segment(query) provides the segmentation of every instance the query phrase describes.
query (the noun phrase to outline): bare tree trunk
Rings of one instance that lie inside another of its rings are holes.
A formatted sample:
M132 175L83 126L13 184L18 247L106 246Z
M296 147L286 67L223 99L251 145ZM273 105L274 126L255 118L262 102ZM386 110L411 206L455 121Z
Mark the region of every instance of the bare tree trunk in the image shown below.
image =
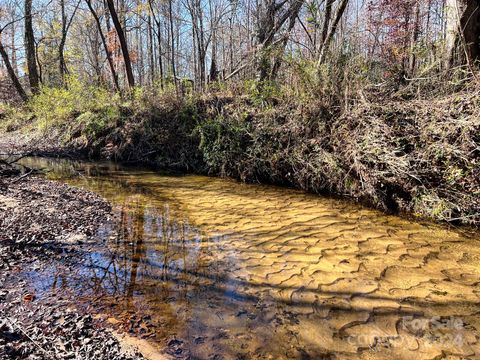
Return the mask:
M150 13L147 18L147 23L148 29L147 33L148 37L148 53L149 65L150 81L150 85L154 85L155 75L155 71L154 50L154 42L153 38L152 19Z
M103 0L102 2L103 4L105 16L105 21L107 29L107 32L110 32L111 28L110 18L109 13L107 2L106 1L108 0Z
M229 71L230 73L234 71L233 52L234 54L233 47L233 18L234 14L233 13L229 19Z
M38 93L39 89L40 83L37 67L34 34L33 30L32 9L32 0L25 0L25 47L27 62L28 74L30 85L31 90L33 94Z
M409 39L407 35L409 34L411 17L410 7L404 9L405 20L404 25L404 32L405 36L403 36L402 56L401 63L401 72L402 76L405 76L407 72L409 59L408 59Z
M37 61L38 71L40 83L43 83L43 71L41 62ZM36 44L35 49L36 58L38 61L39 57L39 49L38 44Z
M450 68L450 66L460 64L469 64L480 59L480 44L479 40L480 34L480 0L447 0L446 3L446 45L445 68Z
M12 22L10 36L11 34L11 40L10 44L11 48L11 63L12 67L15 72L15 74L18 74L18 70L17 55L15 43L16 25L14 21L15 17L15 10L12 10Z
M446 28L445 35L446 33L445 45L446 49L445 58L445 68L449 68L455 62L456 54L455 54L458 49L458 35L460 30L459 27L460 22L457 10L457 0L446 0L445 9L446 24Z
M109 84L102 70L101 52L101 41L100 34L97 28L93 35L91 40L91 44L93 59L93 63L92 65L94 68L96 76L96 81L95 81L98 86L104 86Z
M217 26L216 22L217 20L216 11L212 5L212 0L209 0L210 16L210 20L211 42L212 46L211 47L211 63L209 75L210 81L213 82L217 81L218 76L217 57L217 31L216 26Z
M317 66L318 67L325 62L327 53L330 47L330 45L336 32L339 23L345 11L348 4L349 0L342 0L338 7L333 24L332 24L321 50Z
M326 41L328 34L328 32L330 25L332 13L332 8L335 1L336 0L327 0L326 3L324 21L322 26L321 37L319 46L318 53L321 53L323 47Z
M163 91L164 85L164 75L162 55L162 29L160 19L155 14L152 2L152 0L148 0L149 6L155 23L157 28L157 32L158 52L159 67L160 77L160 82L161 88Z
M303 4L303 0L295 0L289 3L285 1L279 5L273 0L263 0L263 3L259 6L257 23L256 36L257 47L255 57L257 72L257 80L261 82L270 78L274 72L272 70L274 66L271 61L273 48L275 43L275 37L282 28L285 23L289 19L294 22ZM284 40L283 37L277 41L281 44ZM283 52L280 54L276 56L283 56Z
M168 13L170 26L171 48L171 64L173 79L175 87L176 93L178 96L178 87L176 70L175 55L175 38L174 34L173 13L173 3L172 5L173 0L168 0Z
M67 22L65 10L65 0L60 0L60 4L62 23L62 35L59 47L59 70L60 76L62 83L64 82L64 78L66 73L67 73L66 65L64 55L64 49L66 40L67 30L66 32L67 26Z
M143 42L142 25L142 19L139 11L136 15L136 35L135 33L136 41L136 48L137 60L136 64L137 74L137 79L140 86L143 86L144 82L143 70L144 70ZM141 1L137 0L137 7L141 7Z
M191 14L192 22L194 29L194 33L196 37L196 41L197 49L196 51L198 59L196 59L196 67L198 76L197 87L200 89L204 89L206 82L206 56L207 48L205 38L205 34L203 18L203 11L200 0L193 0L189 6L189 10Z
M196 33L197 29L194 22L194 17L193 12L191 12L192 24L192 39L193 57L193 61L194 81L194 89L196 90L198 89L199 79L199 71L197 62L198 54L197 36Z
M121 24L116 11L113 0L107 0L108 9L118 36L123 56L127 79L129 87L132 88L135 86L135 82L133 74L132 66L128 49L126 38Z
M68 72L64 55L64 51L67 39L67 35L75 15L78 9L81 0L78 1L70 18L70 19L67 18L65 10L65 0L60 0L61 13L62 21L62 34L60 43L58 51L59 51L59 70L62 84L64 84L64 77Z
M100 20L95 10L92 5L91 0L85 0L90 11L95 20L100 37L105 50L107 59L116 91L120 91L120 87L119 85L117 72L116 72L111 52L109 50L107 41L103 32Z
M160 22L158 22L157 25L158 31L157 35L158 45L158 51L160 79L161 83L161 89L165 88L164 87L164 68L163 63L162 44L162 31Z
M283 59L281 55L285 52L285 48L287 44L290 34L295 24L295 22L297 15L296 13L292 13L290 18L289 20L289 24L287 32L281 42L281 45L280 54L275 60L274 64L272 68L270 77L271 79L275 79L276 78L281 65Z
M432 4L433 0L428 0L427 5L427 18L425 28L425 39L424 41L426 46L428 46L429 52L428 60L427 60L429 65L433 64L434 62L435 53L434 48L428 43L430 43L430 39L431 33L430 28L432 16Z
M409 59L409 73L411 77L414 74L416 65L416 56L415 52L416 50L415 48L419 37L420 31L420 4L417 0L415 8L415 15L414 24L411 35L411 39Z

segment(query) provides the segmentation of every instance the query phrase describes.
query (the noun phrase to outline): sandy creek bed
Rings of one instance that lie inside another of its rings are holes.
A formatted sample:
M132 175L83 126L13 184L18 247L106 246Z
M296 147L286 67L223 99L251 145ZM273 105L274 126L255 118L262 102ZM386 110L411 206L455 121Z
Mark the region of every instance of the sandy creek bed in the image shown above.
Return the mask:
M278 187L243 185L231 181L197 176L168 176L141 169L122 168L108 163L93 164L55 160L32 159L31 164L52 169L51 177L96 192L111 202L119 223L118 228L102 227L97 236L107 241L105 246L94 247L84 253L78 266L65 272L58 263L40 271L28 271L20 274L39 297L61 292L71 294L78 302L93 305L92 309L106 317L119 330L146 340L166 356L184 358L263 358L279 359L298 358L387 359L480 358L480 240L478 235L467 236L440 226L416 223L337 200L324 198Z

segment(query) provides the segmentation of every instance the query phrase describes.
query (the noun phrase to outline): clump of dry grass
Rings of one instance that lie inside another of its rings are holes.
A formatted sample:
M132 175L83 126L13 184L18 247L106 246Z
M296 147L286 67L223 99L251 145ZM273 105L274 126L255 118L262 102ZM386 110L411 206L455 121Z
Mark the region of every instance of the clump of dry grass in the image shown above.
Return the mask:
M341 160L348 168L357 184L351 191L352 196L369 199L382 208L389 208L411 212L445 221L458 221L475 224L480 224L480 178L479 174L480 136L480 97L476 94L459 94L438 100L423 101L417 100L362 106L349 115L339 118L334 125L335 130L332 134L332 145Z

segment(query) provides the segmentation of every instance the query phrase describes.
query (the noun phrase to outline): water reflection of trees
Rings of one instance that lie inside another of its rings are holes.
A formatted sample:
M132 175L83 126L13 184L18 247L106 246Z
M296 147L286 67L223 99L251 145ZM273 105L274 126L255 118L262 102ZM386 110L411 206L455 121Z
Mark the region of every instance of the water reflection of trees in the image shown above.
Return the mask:
M466 298L451 296L448 302L418 297L414 291L406 290L398 294L359 289L352 285L342 288L321 279L327 270L313 271L309 274L323 286L303 281L310 265L323 261L334 265L330 273L339 273L338 284L352 273L361 280L372 276L368 271L387 265L398 246L410 257L424 255L420 249L426 247L424 233L413 236L412 231L420 231L384 217L375 218L375 232L380 236L370 237L373 228L368 219L362 220L363 213L339 202L327 212L309 216L311 204L305 207L303 201L297 204L299 217L284 217L282 210L292 205L287 201L283 204L271 203L270 199L253 207L244 207L242 200L233 204L223 196L232 189L202 188L200 194L196 183L180 184L176 181L156 184L157 179L144 178L132 180L132 174L117 171L107 176L81 178L94 190L118 204L119 229L118 236L96 252L86 255L88 276L81 276L82 289L102 297L102 303L137 316L152 315L158 330L170 336L181 332L209 337L216 348L225 340L218 327L224 327L236 333L261 334L276 352L300 341L294 336L278 335L273 330L289 331L316 322L315 330L330 329L336 336L345 330L344 320L357 325L366 313L371 324L381 326L383 317L421 316L424 311L435 314L454 313L453 309L477 309L478 303ZM186 213L207 231L216 232L218 228L227 230L219 238L202 236L198 228L190 226ZM195 196L202 201L193 212L177 206L183 199L176 196L175 191L183 193L184 204ZM418 272L432 260L429 256L439 251L452 252L443 242L443 249L433 240L424 264L412 272ZM284 272L285 278L271 279L270 269L258 271L258 276L254 278L256 266L271 267L272 275ZM374 279L381 286L391 286L397 282L380 277ZM300 340L312 349L317 349L319 344L306 337ZM63 288L68 279L60 274L57 286ZM465 279L444 278L458 286ZM383 253L380 241L392 241ZM451 263L464 273L467 266ZM233 351L238 342L233 339L228 348ZM241 199L255 196L247 190ZM430 269L433 280L437 275L437 268ZM440 280L434 280L435 287L443 286ZM332 258L338 252L343 258L337 260ZM355 271L355 260L362 262ZM262 189L260 200L267 198ZM402 293L410 293L411 297L403 298ZM297 326L297 318L305 322ZM343 247L350 240L352 247ZM438 288L431 294L438 297ZM408 237L401 237L408 229ZM223 319L233 321L227 325ZM389 306L395 301L399 306ZM340 216L344 211L349 216ZM353 271L342 270L342 266ZM272 340L266 332L273 334Z
M109 245L105 251L89 255L89 265L91 273L89 285L96 293L125 299L132 307L136 298L141 297L143 302L164 301L169 304L174 298L177 306L182 299L188 302L190 291L194 290L190 285L196 282L194 275L198 270L208 268L208 240L202 237L199 230L191 226L186 219L175 213L173 215L168 203L153 203L140 195L135 195L125 199L118 211L119 225L117 238L109 240Z

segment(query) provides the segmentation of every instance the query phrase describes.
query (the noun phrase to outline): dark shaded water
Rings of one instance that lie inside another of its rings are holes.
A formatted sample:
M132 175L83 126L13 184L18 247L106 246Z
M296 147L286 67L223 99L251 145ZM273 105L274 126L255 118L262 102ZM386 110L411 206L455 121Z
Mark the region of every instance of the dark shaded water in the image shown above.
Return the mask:
M480 241L437 226L423 225L340 201L309 195L299 191L275 187L243 185L231 181L197 176L168 176L144 170L123 168L113 164L70 162L63 160L28 159L29 164L51 169L50 177L92 190L111 201L120 223L115 229L104 227L98 235L107 244L83 255L84 261L73 271L65 271L60 263L43 273L30 272L28 276L39 294L63 291L95 305L102 313L108 313L126 329L153 342L160 350L177 357L233 359L240 358L282 359L297 358L433 359L437 356L480 359Z

